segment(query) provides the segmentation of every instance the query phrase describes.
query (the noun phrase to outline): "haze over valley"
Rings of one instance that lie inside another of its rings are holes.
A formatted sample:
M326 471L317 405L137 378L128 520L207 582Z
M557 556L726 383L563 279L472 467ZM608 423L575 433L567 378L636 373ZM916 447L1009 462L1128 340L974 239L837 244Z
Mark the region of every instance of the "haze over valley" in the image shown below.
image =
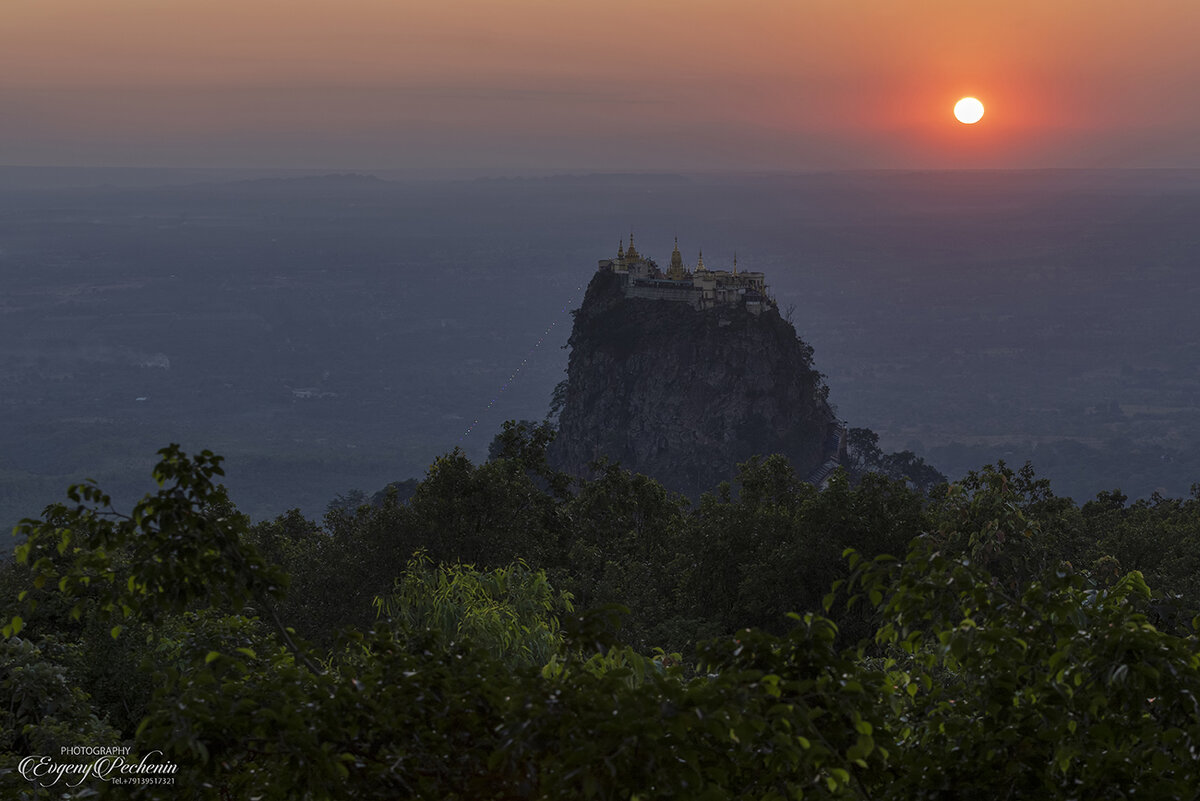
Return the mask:
M231 181L228 174L109 171L104 185L71 187L71 172L0 171L0 377L5 407L0 429L0 509L6 522L36 512L68 483L89 475L120 497L136 497L156 449L172 441L225 454L232 497L256 519L295 507L317 515L336 494L421 475L433 458L458 446L478 460L505 419L542 419L565 366L570 317L599 258L611 258L632 227L639 249L664 263L676 235L689 262L703 249L707 263L761 270L826 376L839 417L879 432L885 448L910 448L952 477L999 459L1033 465L1077 501L1117 486L1132 496L1185 493L1200 476L1200 324L1195 317L1200 173L1192 171L869 172L780 175L569 175L530 179L416 181L363 175L293 175Z

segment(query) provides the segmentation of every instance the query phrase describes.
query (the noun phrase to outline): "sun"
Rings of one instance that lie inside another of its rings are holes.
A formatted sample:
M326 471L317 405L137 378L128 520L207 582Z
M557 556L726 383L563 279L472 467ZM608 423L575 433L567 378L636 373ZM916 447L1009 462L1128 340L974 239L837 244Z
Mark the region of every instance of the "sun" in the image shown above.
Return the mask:
M979 100L973 97L964 97L957 102L954 108L954 115L961 123L968 124L973 124L978 122L984 115L984 106Z

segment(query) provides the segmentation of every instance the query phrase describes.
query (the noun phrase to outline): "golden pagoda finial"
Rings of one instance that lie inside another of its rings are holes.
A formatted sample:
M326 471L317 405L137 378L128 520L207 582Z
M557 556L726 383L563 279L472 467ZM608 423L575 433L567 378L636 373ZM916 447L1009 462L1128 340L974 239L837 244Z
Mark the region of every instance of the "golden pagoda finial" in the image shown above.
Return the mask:
M733 266L732 273L735 277L737 274L737 261L736 250L733 259Z
M677 237L675 237L675 245L671 257L670 266L668 272L668 278L675 280L680 280L684 279L686 271L684 267L682 257L678 247Z
M696 269L697 272L702 272L707 271L703 261L702 250L699 250L699 256L698 261Z

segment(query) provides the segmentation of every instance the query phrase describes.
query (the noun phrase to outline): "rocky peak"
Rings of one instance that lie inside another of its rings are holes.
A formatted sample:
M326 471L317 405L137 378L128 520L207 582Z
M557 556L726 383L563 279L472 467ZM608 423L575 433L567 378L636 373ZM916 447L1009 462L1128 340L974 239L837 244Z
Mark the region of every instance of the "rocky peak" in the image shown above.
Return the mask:
M756 454L783 453L801 476L815 475L836 455L838 423L827 401L827 387L811 364L812 351L773 307L754 315L743 304L697 309L687 303L625 296L621 275L601 268L592 280L574 322L564 403L559 420L559 433L549 452L555 467L578 476L589 475L590 465L602 456L655 478L669 488L695 497L732 477L737 464Z

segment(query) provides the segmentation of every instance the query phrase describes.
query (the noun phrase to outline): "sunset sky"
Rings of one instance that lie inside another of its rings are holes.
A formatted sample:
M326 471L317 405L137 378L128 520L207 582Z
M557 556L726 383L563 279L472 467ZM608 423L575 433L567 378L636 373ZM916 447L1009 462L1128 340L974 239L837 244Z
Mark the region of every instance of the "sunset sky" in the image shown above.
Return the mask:
M567 170L1080 167L1200 167L1200 50L1200 2L1190 0L619 0L0 0L0 165L203 166L399 169ZM952 119L952 106L963 95L979 96L988 111L979 125L964 126Z

